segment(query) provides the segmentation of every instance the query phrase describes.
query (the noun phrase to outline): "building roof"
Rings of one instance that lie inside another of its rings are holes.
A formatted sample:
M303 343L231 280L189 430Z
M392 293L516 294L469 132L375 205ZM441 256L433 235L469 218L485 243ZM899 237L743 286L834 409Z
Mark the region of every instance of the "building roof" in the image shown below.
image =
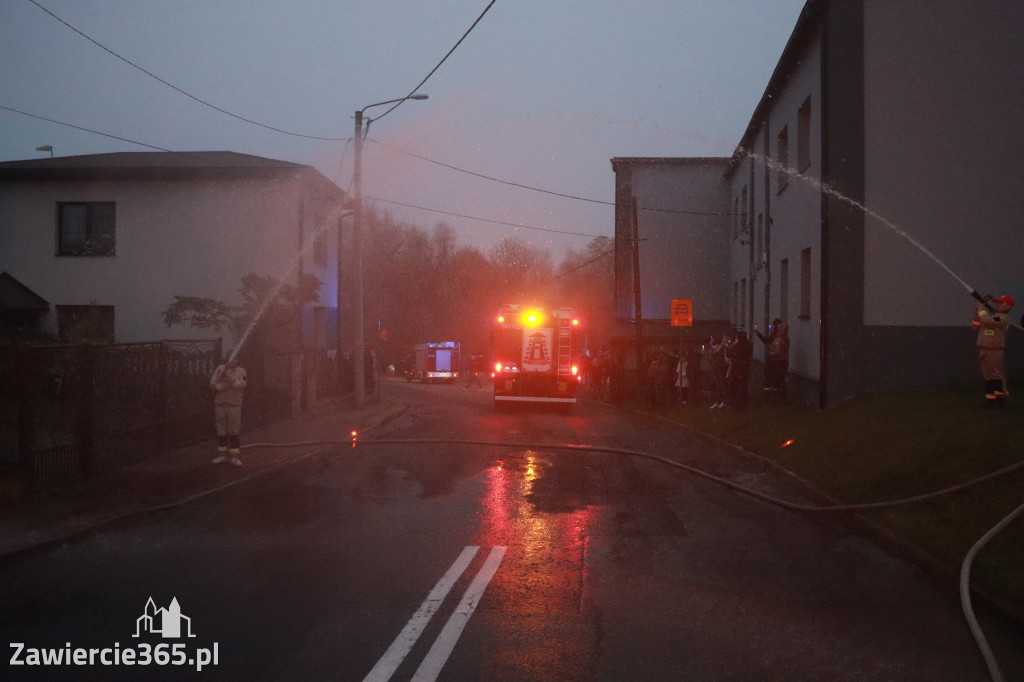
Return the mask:
M800 65L804 48L816 35L820 28L824 13L828 11L828 3L824 0L807 0L799 16L793 31L774 70L766 88L732 156L726 175L731 175L746 156L746 151L759 130L763 125L768 112L774 104L774 98L787 83L794 68Z
M730 162L730 157L613 157L611 161L613 170L617 171L621 168L636 166L695 165L705 165L726 164Z
M141 169L206 169L211 168L244 169L270 168L283 169L299 169L305 167L298 164L262 157L226 151L202 151L198 152L127 152L33 159L0 162L0 171L23 170L45 170L52 171L74 169L80 170Z
M313 167L280 160L228 151L195 151L191 152L125 152L35 159L0 162L0 181L113 180L244 178L269 178L292 177L305 174L318 191L327 196L334 195L343 199L347 194Z
M45 310L49 308L48 302L8 273L4 272L0 274L0 310Z

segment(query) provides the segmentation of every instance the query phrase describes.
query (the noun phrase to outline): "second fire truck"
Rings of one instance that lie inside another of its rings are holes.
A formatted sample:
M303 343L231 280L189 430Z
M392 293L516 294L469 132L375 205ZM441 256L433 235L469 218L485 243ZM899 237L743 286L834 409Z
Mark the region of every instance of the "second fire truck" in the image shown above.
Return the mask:
M459 342L453 341L418 344L415 348L415 364L408 378L409 382L414 379L421 382L427 382L442 381L448 383L454 382L459 376L459 368L461 363Z

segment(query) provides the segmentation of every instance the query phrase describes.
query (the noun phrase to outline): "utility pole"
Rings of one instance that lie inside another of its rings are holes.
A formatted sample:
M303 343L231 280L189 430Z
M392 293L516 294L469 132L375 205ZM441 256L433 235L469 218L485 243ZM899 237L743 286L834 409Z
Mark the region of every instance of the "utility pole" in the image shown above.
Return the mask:
M337 221L336 268L336 326L337 346L335 358L336 374L335 378L337 394L341 395L342 388L345 384L343 357L343 343L342 304L343 294L342 277L343 265L342 261L343 251L343 216L339 215Z
M362 195L361 189L362 179L362 131L363 111L358 109L355 113L354 146L355 152L353 186L354 202L353 225L353 247L355 262L355 284L353 322L353 362L354 400L357 407L365 406L365 391L364 374L365 370L364 355L365 351L363 314L364 314L363 250L362 241Z
M356 281L353 317L354 333L353 352L354 400L357 407L364 407L366 399L364 377L365 370L364 311L364 280L362 226L362 180L363 112L368 108L410 100L424 100L429 98L427 94L415 94L405 97L371 104L355 112L354 142L355 146L353 189L353 248L355 263L355 277Z

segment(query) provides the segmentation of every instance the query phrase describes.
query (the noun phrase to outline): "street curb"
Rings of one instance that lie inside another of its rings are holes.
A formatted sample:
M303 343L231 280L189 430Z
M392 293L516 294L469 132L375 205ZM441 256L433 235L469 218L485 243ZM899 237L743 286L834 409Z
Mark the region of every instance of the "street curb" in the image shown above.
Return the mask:
M82 540L103 530L111 528L187 504L286 467L314 456L330 445L325 442L314 446L309 451L259 467L247 470L245 475L224 482L209 488L193 492L172 500L125 510L77 529L48 538L24 547L0 554L0 567L5 567ZM360 429L362 433L375 429L400 416L409 408L405 405L399 404ZM251 445L288 447L288 443L261 443ZM335 441L340 445L346 443Z

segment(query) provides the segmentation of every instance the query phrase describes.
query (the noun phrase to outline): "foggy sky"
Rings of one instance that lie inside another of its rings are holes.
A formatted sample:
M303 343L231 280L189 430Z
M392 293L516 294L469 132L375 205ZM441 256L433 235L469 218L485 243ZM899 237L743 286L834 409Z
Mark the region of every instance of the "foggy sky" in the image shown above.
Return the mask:
M430 100L407 102L371 125L364 156L364 196L545 230L520 228L376 202L398 218L429 229L439 221L454 226L460 243L486 250L511 233L549 250L559 260L567 247L583 250L591 236L613 235L613 206L553 194L613 203L615 182L609 159L618 156L730 156L761 97L805 0L498 0L458 47L420 89ZM173 151L227 150L313 165L344 189L351 188L353 112L376 102L407 96L435 68L490 4L490 0L384 0L374 3L328 0L173 0L0 0L0 105L121 138ZM152 149L0 109L0 161L47 157L35 147L51 144L58 156ZM294 134L279 133L219 112L196 98L240 117ZM45 12L39 4L102 46L95 44ZM371 119L388 111L387 105L366 110Z

